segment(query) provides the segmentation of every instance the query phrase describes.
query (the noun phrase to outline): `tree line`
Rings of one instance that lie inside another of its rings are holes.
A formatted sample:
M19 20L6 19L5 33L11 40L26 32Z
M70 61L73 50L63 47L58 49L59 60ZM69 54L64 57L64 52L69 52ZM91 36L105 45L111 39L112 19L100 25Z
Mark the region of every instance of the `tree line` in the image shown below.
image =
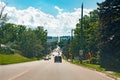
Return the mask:
M99 64L103 67L108 68L106 69L111 68L118 69L119 71L120 63L120 1L118 0L105 0L105 1L101 3L97 3L99 8L89 13L89 15L85 15L83 18L78 21L80 22L76 24L76 28L74 30L74 37L67 43L69 44L64 45L63 50L64 50L63 53L67 58L73 58L77 56L81 57L79 53L80 53L80 47L82 46L83 48L83 53L82 58L85 59L91 58L91 62L95 64ZM82 19L83 24L82 35L82 39L81 38L81 21ZM82 41L82 45L81 42L81 40ZM89 54L91 55L88 55ZM93 57L90 57L91 56Z
M47 45L47 30L43 30L45 29L41 26L37 26L39 27L33 29L31 28L27 28L27 26L23 25L18 25L10 23L6 23L7 19L8 21L7 16L7 14L3 14L3 13L5 6L3 6L1 10L0 17L0 54L9 54L20 53L22 55L30 58L35 57L39 58L47 54L48 53L47 48L48 50Z
M5 50L5 48L3 47L1 47L1 54L2 52L5 53L9 53L7 52L10 50L7 50L10 49L11 52L9 52L10 53L19 52L23 55L27 57L40 57L44 55L45 52L46 54L46 50L45 50L47 47L47 33L46 29L45 31L43 27L39 26L36 29L26 28L26 26L21 25L17 25L9 23L4 24L6 25L0 27L0 31L1 29L0 34L1 34L0 37L1 44L2 44L7 48L9 49Z

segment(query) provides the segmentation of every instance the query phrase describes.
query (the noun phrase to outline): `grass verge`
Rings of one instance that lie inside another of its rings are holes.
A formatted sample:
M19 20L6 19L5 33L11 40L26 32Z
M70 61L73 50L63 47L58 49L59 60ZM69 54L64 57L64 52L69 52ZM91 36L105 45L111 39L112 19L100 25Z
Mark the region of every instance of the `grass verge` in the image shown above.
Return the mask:
M101 67L100 65L94 64L90 64L83 61L82 65L79 61L74 60L72 61L67 61L69 62L73 64L74 64L86 67L90 69L94 69L94 70L102 72L106 72L106 69ZM120 79L120 73L114 72L112 73L107 73L107 74L115 77L119 77Z
M119 77L120 79L120 73L111 73L110 75L117 77Z
M8 54L10 55L6 54L0 54L0 65L12 64L17 63L25 62L37 60L37 58L28 58L24 57L19 54Z
M76 64L82 66L92 69L102 72L103 71L105 71L105 68L100 67L100 65L94 64L90 64L83 62L82 64L78 61L70 61L70 63Z

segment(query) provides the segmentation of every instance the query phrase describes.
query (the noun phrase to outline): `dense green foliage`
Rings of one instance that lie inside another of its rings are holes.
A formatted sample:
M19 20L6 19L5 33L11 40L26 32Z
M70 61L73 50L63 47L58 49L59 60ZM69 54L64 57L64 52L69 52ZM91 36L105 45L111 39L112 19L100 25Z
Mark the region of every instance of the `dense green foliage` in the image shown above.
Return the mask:
M35 57L39 58L43 56L47 53L47 31L43 29L45 28L41 27L43 26L39 26L36 28L35 29L27 28L27 26L21 25L17 25L10 23L6 23L7 19L7 14L3 14L5 7L6 6L2 6L0 12L0 54L7 54L20 53L22 55L30 58Z
M0 64L7 64L23 62L27 61L31 61L35 59L36 61L36 59L40 59L40 58L48 53L47 38L47 32L42 26L38 26L38 27L33 29L29 28L27 28L27 26L22 25L18 25L10 23L6 23L8 19L7 18L7 14L3 14L5 7L6 6L2 6L0 12ZM18 53L20 54L15 54ZM26 57L23 57L24 56Z
M70 39L66 40L61 40L61 43L60 41L59 45L61 48L63 52L62 52L65 57L66 55L66 58L70 58L69 55L69 48L70 44L68 43L70 43Z
M1 44L5 45L6 47L10 49L14 52L18 51L19 52L24 56L29 57L40 57L44 55L44 53L47 53L45 49L47 46L47 31L42 28L44 27L39 26L35 29L26 28L26 26L21 25L17 25L8 23L6 24L5 25L0 27L1 31L1 37L0 35L1 39L0 37ZM3 50L0 51L3 53Z
M100 23L100 34L101 42L100 46L101 50L100 58L101 64L103 67L120 69L120 1L118 0L107 0L104 2L97 5L99 5L99 9Z
M42 28L44 27L38 26L38 27L34 29L29 28L25 28L28 26L21 25L17 25L9 23L6 23L7 19L6 13L4 16L3 12L5 7L4 5L1 9L0 18L0 54L12 54L17 52L18 53L22 54L24 56L32 58L30 57L36 57L38 58L46 54L47 52L48 51L44 49L47 49L47 31Z
M72 52L74 56L79 56L79 51L82 44L83 47L84 55L90 52L91 53L95 55L97 55L99 51L99 47L97 43L98 43L99 39L98 28L99 26L98 19L99 21L98 12L99 11L95 10L91 12L90 11L90 16L87 16L87 15L83 17L84 23L83 22L82 24L84 24L83 27L82 36L83 34L82 38L83 36L82 43L81 45L80 30L81 32L80 28L81 30L80 26L81 27L81 20L79 22L76 26L76 29L74 31L74 37L71 42L70 47L71 54Z
M47 44L48 52L51 53L57 46L57 41L53 41L55 42L48 42Z
M72 40L67 44L66 45L65 52L69 55L64 55L69 58L70 58L70 55L68 54L72 54L72 56L77 57L81 57L79 53L79 49L80 51L82 46L83 52L84 54L82 55L83 59L89 59L91 63L98 63L103 67L108 68L106 69L112 68L112 70L114 69L118 71L120 71L120 1L118 0L107 0L101 3L98 3L99 8L97 9L99 10L95 10L91 12L90 12L89 16L87 16L85 15L81 20L80 18L79 23L76 24L76 28L74 30L74 36ZM86 53L87 54L90 53L92 54L92 57L90 58L86 57ZM81 22L83 22L82 25L83 28L81 28ZM82 38L81 36L82 33Z

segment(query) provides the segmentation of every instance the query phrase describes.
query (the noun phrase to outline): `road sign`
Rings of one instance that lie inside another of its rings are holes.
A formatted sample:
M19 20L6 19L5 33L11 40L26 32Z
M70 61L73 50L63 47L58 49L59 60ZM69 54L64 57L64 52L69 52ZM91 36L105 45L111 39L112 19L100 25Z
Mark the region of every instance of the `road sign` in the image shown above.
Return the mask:
M79 55L82 56L83 54L83 50L79 50Z

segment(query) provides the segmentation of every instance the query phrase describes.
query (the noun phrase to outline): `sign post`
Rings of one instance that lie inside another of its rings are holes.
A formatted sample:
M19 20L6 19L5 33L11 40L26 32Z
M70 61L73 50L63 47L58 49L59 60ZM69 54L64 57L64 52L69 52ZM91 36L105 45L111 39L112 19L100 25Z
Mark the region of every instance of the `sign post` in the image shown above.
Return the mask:
M79 54L80 56L79 60L82 65L82 62L83 50L79 50Z
M83 54L83 50L79 50L79 55L82 56Z

